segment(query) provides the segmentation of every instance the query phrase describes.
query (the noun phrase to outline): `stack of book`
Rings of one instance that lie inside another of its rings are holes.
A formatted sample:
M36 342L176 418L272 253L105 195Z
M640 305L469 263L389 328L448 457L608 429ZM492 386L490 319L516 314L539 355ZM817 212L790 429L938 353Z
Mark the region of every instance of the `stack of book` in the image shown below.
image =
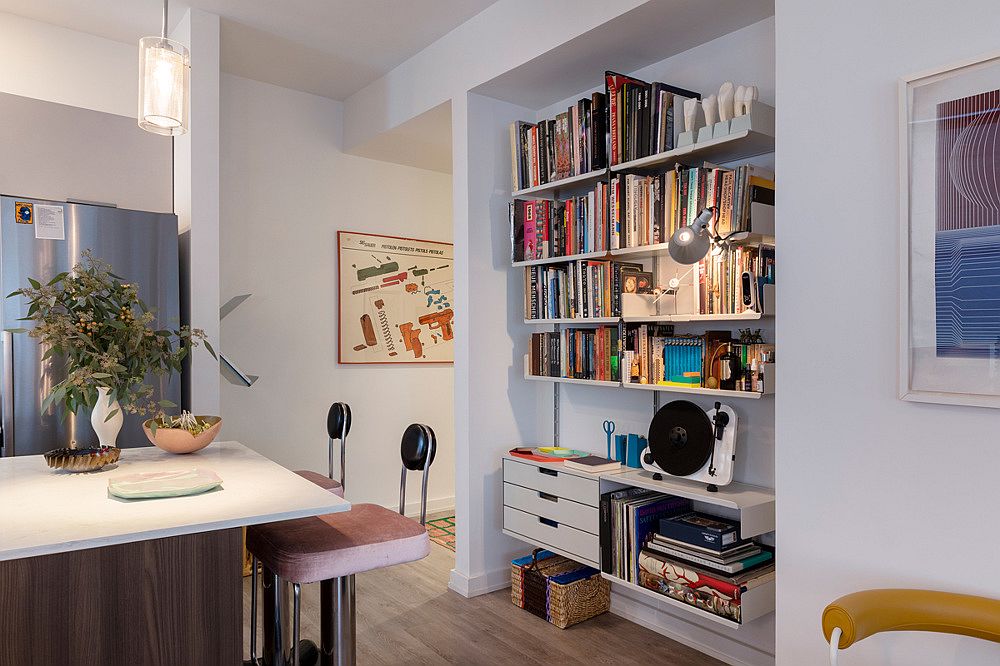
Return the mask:
M773 244L762 243L755 245L731 245L705 257L697 266L698 291L696 295L699 314L739 314L745 312L763 312L764 285L775 283L775 248ZM744 272L749 273L753 294L751 298L745 299L742 276Z
M664 174L645 176L628 174L614 176L611 181L609 207L611 211L610 228L610 242L612 249L643 246L667 242L672 232L669 222L673 213L669 178Z
M698 93L659 82L649 83L624 75L608 71L605 75L605 85L609 108L609 124L611 161L613 165L671 150L675 147L674 107L685 98L701 98Z
M620 381L618 349L618 327L604 326L593 329L565 329L561 331L537 333L532 334L529 349L529 373L535 376L608 381Z
M513 244L513 261L542 259L591 252L603 252L609 249L608 185L601 181L587 194L563 200L529 200L515 199L509 206L509 214Z
M642 266L633 262L596 261L571 261L559 266L546 265L525 267L525 319L620 317L621 309L622 271L641 271Z
M734 621L740 622L741 593L774 580L773 550L739 538L739 522L695 512L689 512L667 517L659 521L659 526L639 555L639 581L642 586Z
M533 123L518 121L511 124L510 131L512 181L515 190L525 189L605 168L607 164L606 148L607 114L604 93L596 92L589 98L582 99L554 118Z
M638 584L640 572L640 554L648 538L657 528L658 522L663 518L690 511L691 505L690 500L640 488L630 488L603 494L600 502L601 518L600 536L601 544L602 570L625 581Z

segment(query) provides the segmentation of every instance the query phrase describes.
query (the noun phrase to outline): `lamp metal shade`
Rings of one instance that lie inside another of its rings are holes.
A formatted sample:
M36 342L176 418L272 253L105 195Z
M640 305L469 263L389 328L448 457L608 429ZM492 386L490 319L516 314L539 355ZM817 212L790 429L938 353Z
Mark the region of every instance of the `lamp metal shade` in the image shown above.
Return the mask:
M142 129L154 133L169 136L184 134L188 129L190 82L190 58L188 49L178 42L160 37L143 37L139 43L139 69L140 73L138 123Z
M669 240L668 251L672 259L678 263L687 265L696 263L706 256L709 250L711 242L706 229L692 226L682 226L676 230Z

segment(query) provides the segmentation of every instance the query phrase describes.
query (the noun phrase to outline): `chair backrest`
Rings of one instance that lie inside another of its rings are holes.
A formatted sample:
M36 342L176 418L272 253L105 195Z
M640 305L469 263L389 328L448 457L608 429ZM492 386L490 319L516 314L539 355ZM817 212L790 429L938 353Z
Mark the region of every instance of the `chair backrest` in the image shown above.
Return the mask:
M340 482L342 489L345 484L346 450L346 439L351 427L351 409L346 403L338 402L332 404L328 412L327 420L328 442L328 475L330 479L334 479L334 440L339 440L340 448Z
M400 488L399 514L405 514L405 504L406 475L408 470L423 470L421 497L420 523L425 525L426 517L427 486L430 467L434 460L436 453L436 437L433 429L426 425L420 424L411 424L405 429L401 443L401 454L402 466Z

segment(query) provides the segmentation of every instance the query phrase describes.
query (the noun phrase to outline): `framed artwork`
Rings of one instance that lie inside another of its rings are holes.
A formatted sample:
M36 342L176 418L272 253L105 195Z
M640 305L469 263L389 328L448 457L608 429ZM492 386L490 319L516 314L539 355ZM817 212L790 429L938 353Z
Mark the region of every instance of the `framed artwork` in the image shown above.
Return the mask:
M927 402L1000 407L1000 53L906 78L900 81L900 362L899 392L901 399Z
M346 231L337 231L338 252L339 334L338 362L345 364L399 363L449 363L454 361L454 290L453 245L448 243Z

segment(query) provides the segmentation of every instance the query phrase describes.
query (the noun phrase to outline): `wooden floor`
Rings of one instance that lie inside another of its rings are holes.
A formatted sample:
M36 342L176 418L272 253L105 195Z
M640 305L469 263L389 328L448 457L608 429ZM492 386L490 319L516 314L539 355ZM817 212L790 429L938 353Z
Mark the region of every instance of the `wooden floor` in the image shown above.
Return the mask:
M562 665L575 664L654 664L661 666L702 666L722 663L697 651L608 613L563 631L511 604L509 589L469 599L447 589L448 575L454 564L454 553L434 543L429 557L421 561L357 576L357 603L358 663L362 666L372 665L435 664L489 665L502 664ZM302 634L318 643L319 599L318 584L303 589ZM249 578L245 580L244 617L249 618Z

